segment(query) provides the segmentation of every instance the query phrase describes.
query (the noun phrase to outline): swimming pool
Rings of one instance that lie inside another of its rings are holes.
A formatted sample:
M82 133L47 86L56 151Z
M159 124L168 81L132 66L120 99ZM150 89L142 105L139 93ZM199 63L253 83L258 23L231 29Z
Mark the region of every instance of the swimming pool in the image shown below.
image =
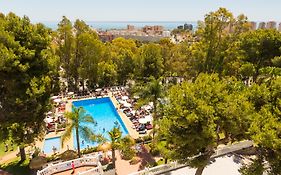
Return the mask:
M78 107L82 107L85 109L86 113L87 114L91 115L97 123L97 126L96 126L89 124L82 124L89 127L95 133L103 134L105 138L109 139L107 132L111 130L114 126L116 122L119 124L123 136L128 134L128 131L122 120L116 110L110 98L106 97L107 98L90 99L86 100L82 100L73 102L73 106ZM79 134L80 138L80 148L83 149L88 147L97 146L97 143L93 142L87 142L87 141L83 139L82 135ZM73 131L74 148L77 148L76 137L76 133L74 132Z
M43 149L44 153L49 154L49 153L53 153L54 151L53 152L53 148L54 146L56 148L56 152L59 152L61 148L61 138L59 137L52 137L54 138L49 138L45 139Z

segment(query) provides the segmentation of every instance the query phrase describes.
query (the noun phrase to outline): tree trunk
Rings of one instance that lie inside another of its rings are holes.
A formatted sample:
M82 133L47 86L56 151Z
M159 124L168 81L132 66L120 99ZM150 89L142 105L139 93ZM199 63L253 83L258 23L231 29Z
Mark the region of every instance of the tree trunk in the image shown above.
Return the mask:
M200 166L202 167L197 168L195 175L202 175L203 171L205 167L206 166Z
M25 149L24 146L20 146L19 149L20 151L21 161L27 160L26 159Z
M112 160L114 170L116 166L116 161L115 150L116 149L112 148Z
M156 101L156 99L153 103L153 109L154 107L153 112L153 118L152 116L153 120L152 118L153 122L152 127L153 127L152 132L152 138L154 141L155 133L155 126L156 122L155 122L157 118L157 111L156 106L157 108L156 104L157 106Z
M79 159L81 157L80 148L79 135L79 134L78 130L79 132L78 127L76 127L76 135L77 147Z

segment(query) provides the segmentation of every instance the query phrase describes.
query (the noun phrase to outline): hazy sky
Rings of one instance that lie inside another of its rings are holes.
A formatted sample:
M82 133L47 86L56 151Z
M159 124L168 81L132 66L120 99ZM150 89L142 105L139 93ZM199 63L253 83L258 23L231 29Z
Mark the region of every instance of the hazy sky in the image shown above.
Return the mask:
M67 16L69 19L73 20L78 18L87 21L193 21L202 20L205 14L211 11L214 11L220 7L224 7L233 12L235 16L242 13L248 16L249 20L258 21L268 21L270 20L281 21L281 0L0 0L0 12L4 13L13 12L20 16L26 15L33 21L59 21L63 15Z

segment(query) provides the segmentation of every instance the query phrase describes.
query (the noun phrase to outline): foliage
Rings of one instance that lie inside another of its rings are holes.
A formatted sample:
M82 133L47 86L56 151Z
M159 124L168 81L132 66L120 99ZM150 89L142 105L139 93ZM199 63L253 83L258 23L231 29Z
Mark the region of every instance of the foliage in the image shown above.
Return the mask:
M89 147L91 148L86 148L82 150L81 149L81 154L87 154L92 153L97 151L97 147Z
M85 110L81 107L77 108L73 107L73 112L67 112L66 111L65 116L67 119L69 121L64 133L61 138L63 139L61 140L62 146L66 140L70 138L72 131L75 131L77 147L79 157L81 156L80 147L80 137L81 135L84 140L88 141L92 140L93 141L101 141L102 137L103 136L94 134L90 127L91 125L91 128L96 126L97 124L94 120L92 116L88 115L85 114ZM85 126L85 123L87 123L90 125Z
M29 167L29 160L27 159L24 161L23 162L21 161L17 158L13 160L12 161L1 165L0 168L14 175L31 174L31 171Z
M128 160L132 159L136 154L136 152L133 147L135 144L135 140L129 136L126 136L122 138L120 142L120 148L122 156L123 159Z
M133 157L130 161L129 163L132 165L134 165L140 162L140 158L138 157Z
M156 79L160 78L162 75L164 66L163 63L163 59L161 53L161 48L159 45L150 43L140 47L140 50L138 55L136 59L136 69L135 76L136 74L136 79L140 79L142 80L146 78L153 77Z
M117 149L121 146L120 145L122 134L121 129L119 125L115 126L114 126L111 131L108 132L108 134L110 137L111 144L112 150L112 160L114 169L116 167L115 163L116 159L115 153L115 149Z
M168 93L168 102L164 108L164 116L160 123L159 134L163 138L170 144L172 158L189 164L196 167L202 167L206 166L209 159L218 145L226 142L244 139L247 135L247 129L249 128L254 109L252 105L248 100L246 96L245 86L237 80L229 78L221 81L216 74L209 75L205 74L200 74L194 82L185 82L180 85L176 85L171 88ZM226 139L221 140L219 137L219 133L224 133Z
M36 137L43 137L44 129L44 114L49 108L49 97L54 89L55 79L50 79L55 77L55 71L50 63L56 59L50 50L51 32L41 24L34 25L30 23L30 20L25 16L21 18L10 12L9 14L0 19L1 20L0 29L0 78L0 120L1 124L0 129L0 133L4 140L12 138L15 144L25 146L23 145L33 143ZM25 155L22 148L21 152L22 159L25 159Z

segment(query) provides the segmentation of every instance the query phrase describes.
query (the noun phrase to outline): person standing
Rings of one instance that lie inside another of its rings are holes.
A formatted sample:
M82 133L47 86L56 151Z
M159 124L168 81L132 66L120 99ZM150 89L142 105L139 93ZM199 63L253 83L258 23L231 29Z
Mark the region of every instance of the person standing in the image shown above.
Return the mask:
M4 145L5 143L5 152L9 151L8 150L8 145L5 141Z
M11 141L10 146L11 146L11 150L12 152L14 148L13 147L13 141Z
M74 174L75 170L74 160L73 162L72 160L71 164L72 170L73 170L71 174Z

